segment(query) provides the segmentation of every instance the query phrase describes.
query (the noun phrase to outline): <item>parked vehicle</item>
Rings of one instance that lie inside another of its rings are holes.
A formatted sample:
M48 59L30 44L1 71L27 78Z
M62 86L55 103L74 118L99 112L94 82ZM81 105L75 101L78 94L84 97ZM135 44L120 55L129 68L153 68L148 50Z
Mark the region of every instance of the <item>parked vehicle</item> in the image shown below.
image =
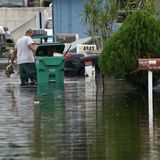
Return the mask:
M79 54L74 52L75 53L71 52L73 53L67 53L65 56L64 71L65 76L84 76L85 63L79 59L82 57L84 57L84 55L83 54Z
M77 53L73 52L75 53L67 53L65 56L65 61L64 66L65 64L64 72L65 70L65 76L85 76L85 66L89 64L92 65L94 65L96 69L96 72L99 72L98 61L99 54L92 54L94 55L85 56L85 55L81 53Z

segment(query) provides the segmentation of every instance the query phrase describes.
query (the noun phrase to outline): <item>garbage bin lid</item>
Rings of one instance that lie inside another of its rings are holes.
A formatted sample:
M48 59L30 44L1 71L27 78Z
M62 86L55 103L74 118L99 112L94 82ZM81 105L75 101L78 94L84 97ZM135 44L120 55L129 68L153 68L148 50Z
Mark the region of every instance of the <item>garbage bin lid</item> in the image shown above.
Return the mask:
M65 47L64 43L44 43L40 45L37 47L37 49L35 55L38 56L53 56L54 53L62 53L62 55Z

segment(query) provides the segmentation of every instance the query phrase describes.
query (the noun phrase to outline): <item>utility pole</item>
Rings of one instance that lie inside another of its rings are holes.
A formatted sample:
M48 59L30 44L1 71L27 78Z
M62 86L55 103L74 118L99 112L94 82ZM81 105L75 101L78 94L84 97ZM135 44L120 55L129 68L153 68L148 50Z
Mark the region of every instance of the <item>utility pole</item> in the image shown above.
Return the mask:
M52 9L52 30L53 38L53 42L56 41L56 37L54 37L55 33L54 32L54 0L50 1L52 2L52 7L51 5Z

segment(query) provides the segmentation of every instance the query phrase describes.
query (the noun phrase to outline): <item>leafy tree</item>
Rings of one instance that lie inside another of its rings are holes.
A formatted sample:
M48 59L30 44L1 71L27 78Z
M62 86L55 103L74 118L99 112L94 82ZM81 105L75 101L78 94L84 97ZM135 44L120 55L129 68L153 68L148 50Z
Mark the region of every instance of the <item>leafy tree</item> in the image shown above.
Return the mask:
M138 64L137 62L138 58L153 58L160 57L160 22L149 13L145 11L138 10L133 13L127 17L124 23L121 27L111 38L107 40L105 45L100 56L99 64L101 69L104 74L112 76L118 78L125 78L127 79L134 84L138 84L146 86L147 80L147 73L144 71L137 71ZM156 72L154 79L157 80L160 76L160 72Z
M159 57L159 48L158 44L159 40L159 28L158 30L159 23L150 14L159 15L160 9L160 4L159 0L91 0L84 3L84 9L81 14L83 17L82 22L88 25L89 27L87 34L92 37L95 41L94 42L98 47L98 49L102 50L102 54L100 57L100 66L104 74L111 75L115 77L124 77L128 79L132 82L145 85L147 82L146 76L146 72L134 72L137 68L137 57ZM126 18L128 17L118 32L113 35L113 24L119 20L123 22ZM156 80L158 73L154 75ZM142 12L145 10L146 12ZM138 12L135 11L138 10Z

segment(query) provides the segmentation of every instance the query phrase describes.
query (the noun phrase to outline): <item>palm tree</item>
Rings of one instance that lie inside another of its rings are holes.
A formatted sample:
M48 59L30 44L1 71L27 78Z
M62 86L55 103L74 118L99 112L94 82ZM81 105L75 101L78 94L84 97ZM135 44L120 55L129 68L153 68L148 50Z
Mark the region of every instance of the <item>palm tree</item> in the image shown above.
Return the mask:
M95 41L95 42L99 49L100 48L102 47L107 37L110 37L112 32L112 24L115 19L117 15L118 7L116 0L90 0L90 2L85 2L84 5L84 10L81 12L82 20L83 23L88 25L89 27L87 28L89 28L86 34L87 34L92 37Z
M122 21L135 10L140 9L144 9L152 13L158 12L158 6L156 9L157 4L159 4L159 0L90 0L89 2L85 2L84 5L84 9L85 10L81 11L82 21L83 23L88 25L88 30L86 34L94 39L96 44L99 49L103 48L103 46L107 38L108 39L112 35L117 19L118 18L122 18ZM124 14L123 15L125 18L123 17L118 17L120 12ZM123 10L123 12L121 11L118 10ZM125 16L124 13L124 11L125 12Z

